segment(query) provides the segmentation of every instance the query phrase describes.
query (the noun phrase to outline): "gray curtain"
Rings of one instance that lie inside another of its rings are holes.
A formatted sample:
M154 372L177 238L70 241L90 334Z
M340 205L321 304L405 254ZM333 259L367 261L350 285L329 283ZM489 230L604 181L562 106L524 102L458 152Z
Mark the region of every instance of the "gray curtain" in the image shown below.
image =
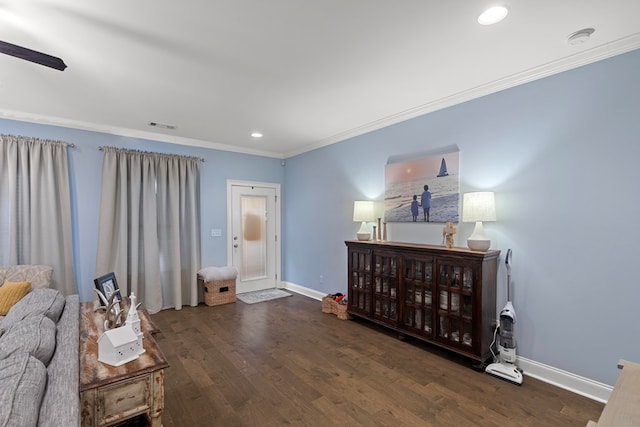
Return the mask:
M103 147L104 153L96 273L96 277L114 271L122 294L127 295L134 291L138 299L150 313L155 313L164 308L174 307L179 310L184 305L198 306L197 273L200 263L200 216L199 159L196 158Z
M0 265L33 264L51 265L54 269L51 286L66 295L76 294L73 259L70 190L68 163L67 143L12 135L0 135Z

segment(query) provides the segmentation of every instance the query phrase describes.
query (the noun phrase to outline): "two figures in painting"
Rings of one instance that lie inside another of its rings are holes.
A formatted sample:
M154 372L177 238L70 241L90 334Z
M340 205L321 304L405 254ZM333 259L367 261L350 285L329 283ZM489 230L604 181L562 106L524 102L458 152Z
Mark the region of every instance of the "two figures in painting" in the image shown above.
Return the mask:
M426 223L430 221L431 194L428 190L429 189L428 185L424 185L424 190L421 196L420 203L417 199L417 195L413 195L413 199L411 205L411 210L413 222L417 222L418 217L419 213L419 208L422 207L423 209L423 218Z

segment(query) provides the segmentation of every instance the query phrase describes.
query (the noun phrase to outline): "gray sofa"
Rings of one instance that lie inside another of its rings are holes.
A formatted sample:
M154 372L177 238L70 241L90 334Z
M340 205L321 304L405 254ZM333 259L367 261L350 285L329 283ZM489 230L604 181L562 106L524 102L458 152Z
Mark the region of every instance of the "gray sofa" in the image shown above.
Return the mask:
M6 316L0 319L0 426L80 426L79 379L79 295L64 296L57 290L46 288L33 290L12 307Z

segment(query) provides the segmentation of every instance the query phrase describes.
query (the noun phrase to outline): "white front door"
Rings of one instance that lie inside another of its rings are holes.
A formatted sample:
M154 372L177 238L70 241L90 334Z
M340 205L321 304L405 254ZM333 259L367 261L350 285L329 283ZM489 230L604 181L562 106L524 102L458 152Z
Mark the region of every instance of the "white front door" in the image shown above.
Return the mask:
M231 264L237 267L239 273L236 284L236 293L241 293L277 287L279 268L279 246L278 242L279 222L279 185L275 184L235 182L228 181L227 186L230 210L228 217L229 236L228 249L230 256Z

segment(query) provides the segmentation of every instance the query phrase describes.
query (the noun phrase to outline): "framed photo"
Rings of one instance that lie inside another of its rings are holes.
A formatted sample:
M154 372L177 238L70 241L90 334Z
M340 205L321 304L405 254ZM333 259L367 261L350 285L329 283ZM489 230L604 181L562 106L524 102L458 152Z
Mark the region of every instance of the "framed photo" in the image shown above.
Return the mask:
M433 153L416 158L390 160L385 167L385 188L384 217L387 222L434 222L438 223L459 222L459 151L456 147Z
M119 289L116 278L114 272L112 272L94 279L94 283L97 291L99 291L102 296L104 296L104 300L100 297L100 301L103 306L106 306L106 302L108 302L113 294L116 293L114 300L117 301L121 301L121 296L119 292L115 293Z

